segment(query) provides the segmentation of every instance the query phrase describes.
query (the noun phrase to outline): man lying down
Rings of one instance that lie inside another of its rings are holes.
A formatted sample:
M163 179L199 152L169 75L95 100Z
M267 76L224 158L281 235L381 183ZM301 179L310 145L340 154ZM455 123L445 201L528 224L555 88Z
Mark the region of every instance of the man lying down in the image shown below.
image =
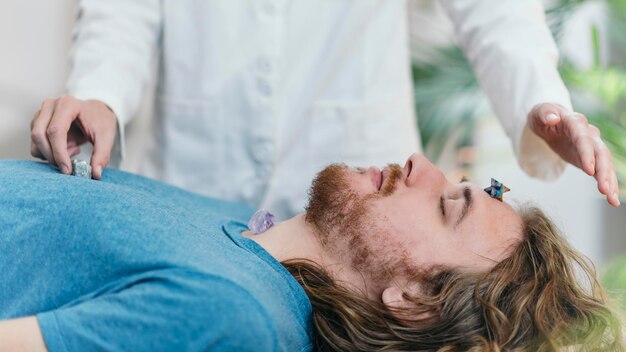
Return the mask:
M420 155L412 155L403 167L391 165L380 172L377 168L353 169L334 164L323 170L313 182L306 212L255 235L245 226L253 211L241 205L206 198L138 176L108 169L100 182L64 175L48 165L22 161L0 161L0 319L0 350L61 351L109 350L114 351L311 351L513 351L547 351L570 345L589 350L623 350L619 321L608 306L591 268L563 239L549 220L537 209L516 210L469 183L451 184L438 169Z

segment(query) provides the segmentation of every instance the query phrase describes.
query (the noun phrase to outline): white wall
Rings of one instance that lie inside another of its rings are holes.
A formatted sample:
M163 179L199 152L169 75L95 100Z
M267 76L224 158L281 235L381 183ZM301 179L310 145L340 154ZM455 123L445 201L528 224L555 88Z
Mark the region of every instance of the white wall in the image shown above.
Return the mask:
M29 123L44 98L56 96L62 92L67 70L66 57L70 42L70 36L74 15L74 1L70 0L28 0L24 1L0 1L0 158L29 158L30 152Z

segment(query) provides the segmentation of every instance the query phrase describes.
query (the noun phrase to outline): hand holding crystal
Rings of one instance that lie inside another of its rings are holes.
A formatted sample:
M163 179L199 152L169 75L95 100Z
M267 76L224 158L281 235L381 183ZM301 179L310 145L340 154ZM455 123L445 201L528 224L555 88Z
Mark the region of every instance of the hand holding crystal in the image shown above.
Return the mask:
M64 96L59 98L45 100L31 122L31 156L46 160L51 164L56 165L65 174L70 174L72 170L72 164L69 158L81 152L79 146L86 142L91 142L93 146L93 152L91 158L91 165L94 179L100 179L102 171L109 161L117 131L117 118L110 108L101 101L93 100L80 100L70 96Z

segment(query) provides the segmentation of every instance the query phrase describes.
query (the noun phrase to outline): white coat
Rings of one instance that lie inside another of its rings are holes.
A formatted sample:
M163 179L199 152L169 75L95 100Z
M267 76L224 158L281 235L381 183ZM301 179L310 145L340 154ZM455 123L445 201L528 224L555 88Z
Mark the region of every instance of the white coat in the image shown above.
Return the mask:
M144 174L206 195L243 202L271 210L281 219L303 210L312 176L330 162L343 162L353 165L383 165L389 162L403 163L407 156L420 149L413 105L406 0L82 0L73 43L68 93L80 99L97 99L106 103L118 116L122 156L124 125L135 115L150 77L150 68L156 56L160 57L154 129L156 143L144 165ZM458 38L514 147L523 168L532 175L548 178L558 175L564 167L559 158L525 128L527 112L538 102L556 102L571 108L569 97L556 69L558 53L544 19L543 8L538 0L441 0L454 24Z

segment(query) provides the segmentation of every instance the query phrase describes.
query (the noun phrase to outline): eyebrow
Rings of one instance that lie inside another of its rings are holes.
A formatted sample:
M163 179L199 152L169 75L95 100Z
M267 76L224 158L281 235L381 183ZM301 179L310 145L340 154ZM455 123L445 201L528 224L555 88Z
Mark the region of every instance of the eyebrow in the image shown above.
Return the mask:
M462 211L460 216L455 225L455 227L459 225L465 218L468 212L470 211L473 204L473 200L471 188L469 186L465 186L463 190L464 203Z

